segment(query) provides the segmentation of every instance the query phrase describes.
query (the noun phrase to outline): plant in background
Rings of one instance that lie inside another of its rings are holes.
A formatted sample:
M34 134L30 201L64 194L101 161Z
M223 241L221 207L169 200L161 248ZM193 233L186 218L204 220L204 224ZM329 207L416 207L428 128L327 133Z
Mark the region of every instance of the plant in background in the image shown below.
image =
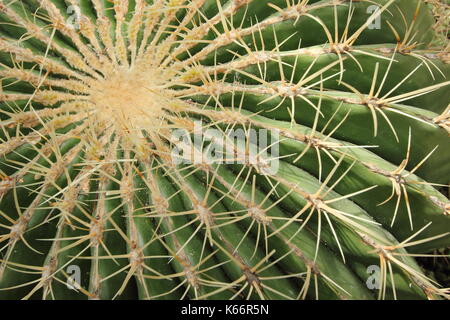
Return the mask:
M435 18L435 23L433 27L436 33L435 41L432 41L431 46L435 46L439 48L446 48L447 52L449 48L449 43L448 38L450 35L450 1L446 0L424 0L427 2L431 9Z
M15 299L429 299L449 298L449 291L419 268L415 257L428 256L450 245L449 200L439 190L448 184L450 175L449 102L450 66L447 52L427 49L435 37L433 12L420 0L382 0L360 1L328 0L3 0L0 4L0 174L0 298Z

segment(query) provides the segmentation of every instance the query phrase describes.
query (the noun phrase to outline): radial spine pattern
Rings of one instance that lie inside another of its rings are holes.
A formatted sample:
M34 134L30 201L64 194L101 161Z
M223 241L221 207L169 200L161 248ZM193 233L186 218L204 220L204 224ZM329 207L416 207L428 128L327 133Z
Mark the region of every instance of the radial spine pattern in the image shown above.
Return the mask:
M449 101L450 63L448 51L429 48L435 39L433 14L428 4L418 0L26 0L2 0L0 10L0 298L17 299L449 299L449 290L425 275L415 259L450 245L450 203L442 191L450 181Z

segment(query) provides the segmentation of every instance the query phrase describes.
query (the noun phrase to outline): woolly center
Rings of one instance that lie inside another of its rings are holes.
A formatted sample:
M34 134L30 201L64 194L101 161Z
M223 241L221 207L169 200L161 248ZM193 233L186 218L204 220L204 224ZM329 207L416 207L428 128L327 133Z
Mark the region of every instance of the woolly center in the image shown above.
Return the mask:
M160 87L163 81L159 78L156 72L136 66L131 68L120 66L102 79L95 82L90 95L90 100L96 107L96 113L99 118L108 122L113 121L116 126L120 126L127 129L150 129L156 125L163 112L164 102L168 95Z

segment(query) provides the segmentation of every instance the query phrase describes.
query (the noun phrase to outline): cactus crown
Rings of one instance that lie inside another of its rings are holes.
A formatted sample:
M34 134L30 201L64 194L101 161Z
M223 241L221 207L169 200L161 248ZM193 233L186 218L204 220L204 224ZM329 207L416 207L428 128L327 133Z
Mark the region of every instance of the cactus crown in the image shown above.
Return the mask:
M214 299L436 299L449 297L449 291L424 273L415 258L450 245L449 201L439 190L448 184L450 171L449 104L450 65L447 52L429 48L435 37L433 16L423 0L83 0L4 0L0 5L0 175L0 297L48 299Z

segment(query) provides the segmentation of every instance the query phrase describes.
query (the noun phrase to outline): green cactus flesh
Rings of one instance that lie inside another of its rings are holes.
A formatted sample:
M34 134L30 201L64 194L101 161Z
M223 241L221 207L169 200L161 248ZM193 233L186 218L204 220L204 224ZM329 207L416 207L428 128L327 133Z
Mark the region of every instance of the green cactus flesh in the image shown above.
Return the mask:
M448 184L450 176L449 102L450 66L447 52L429 49L434 37L434 18L427 4L418 0L115 0L2 0L0 7L0 176L0 299L448 299L450 293L422 270L415 259L450 245L449 201L440 190ZM236 132L243 133L244 141L237 139Z

